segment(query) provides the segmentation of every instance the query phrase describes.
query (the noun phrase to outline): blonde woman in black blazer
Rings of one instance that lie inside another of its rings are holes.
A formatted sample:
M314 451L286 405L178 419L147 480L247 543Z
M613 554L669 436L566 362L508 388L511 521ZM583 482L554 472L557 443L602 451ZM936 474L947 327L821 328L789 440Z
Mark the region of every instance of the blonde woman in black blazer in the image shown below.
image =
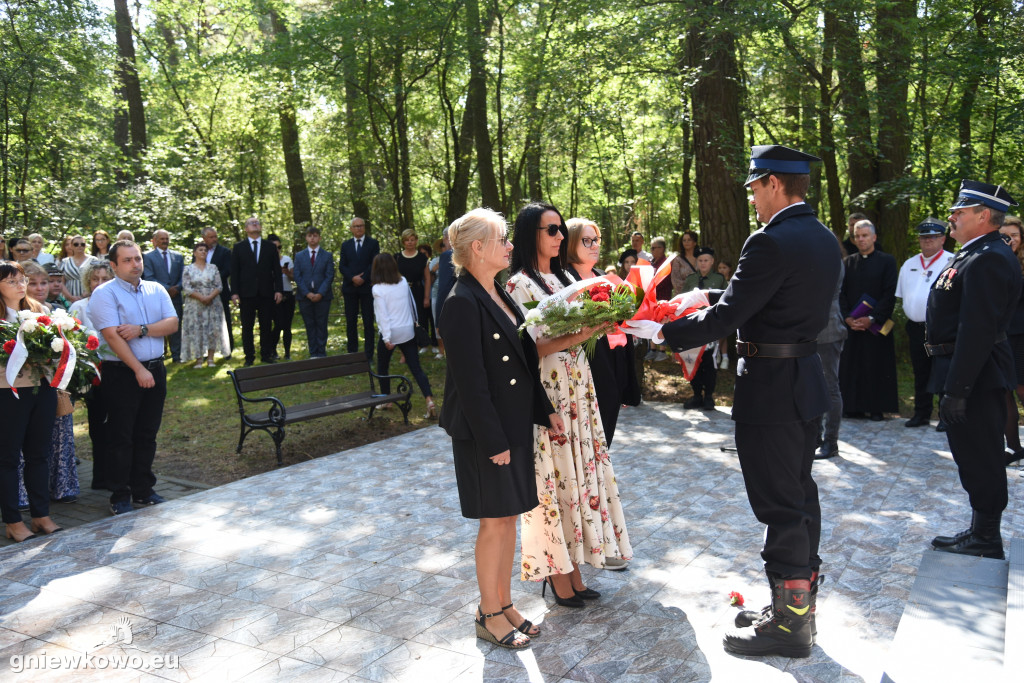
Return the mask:
M477 209L456 220L448 229L459 276L441 311L440 328L453 331L446 338L448 360L444 402L439 423L452 438L457 481L463 516L481 520L476 543L477 574L481 596L476 623L477 637L514 650L525 647L541 631L520 615L511 602L510 584L515 548L517 515L538 506L533 450L533 425L538 424L559 435L565 429L539 382L537 350L529 336L517 332L524 319L518 306L493 279L508 266L511 247L503 217L488 209Z

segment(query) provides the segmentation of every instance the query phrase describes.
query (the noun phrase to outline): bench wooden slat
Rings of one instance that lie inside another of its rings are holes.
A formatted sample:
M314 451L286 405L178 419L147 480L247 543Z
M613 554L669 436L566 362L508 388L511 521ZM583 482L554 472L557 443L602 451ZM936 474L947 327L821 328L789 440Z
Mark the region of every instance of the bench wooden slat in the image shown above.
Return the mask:
M402 400L406 398L405 394L393 394L383 397L366 392L363 393L321 400L294 406L288 406L283 424L289 424L378 405L384 402L393 402ZM270 424L269 410L256 413L247 413L246 418L254 422L261 422Z
M330 367L304 368L297 368L289 372L264 377L239 380L239 389L245 393L263 391L280 387L290 386L360 374L366 374L367 370L365 359L362 366L354 365L341 365Z

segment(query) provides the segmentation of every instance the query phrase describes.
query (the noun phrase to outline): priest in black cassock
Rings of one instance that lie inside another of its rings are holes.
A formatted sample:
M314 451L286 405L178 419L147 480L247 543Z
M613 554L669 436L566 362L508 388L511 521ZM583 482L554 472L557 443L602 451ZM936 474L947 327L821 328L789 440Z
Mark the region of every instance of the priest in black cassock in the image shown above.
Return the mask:
M865 220L855 224L854 241L858 251L845 259L845 274L840 296L840 309L850 333L843 349L840 364L840 381L845 417L862 418L868 413L873 421L881 421L885 412L898 412L895 346L892 334L873 333L872 326L883 327L893 314L899 269L893 256L875 249L876 235L874 224ZM851 316L866 295L876 302L866 315Z

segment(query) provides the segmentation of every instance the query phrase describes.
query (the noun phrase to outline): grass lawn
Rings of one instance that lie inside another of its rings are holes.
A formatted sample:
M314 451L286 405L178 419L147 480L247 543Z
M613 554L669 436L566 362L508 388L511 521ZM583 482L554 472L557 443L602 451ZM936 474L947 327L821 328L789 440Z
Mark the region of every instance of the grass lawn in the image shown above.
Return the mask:
M168 391L155 466L157 475L219 485L276 468L274 443L265 432L250 433L239 456L235 452L239 435L239 415L233 387L226 371L242 366L240 347L230 359L219 360L214 368L193 369L190 364L168 364ZM337 415L288 426L283 444L284 463L289 465L404 433L436 422L423 418L426 411L424 399L415 387L409 426L403 423L400 410L376 411L372 420L366 420L366 411ZM643 396L647 400L684 402L693 394L675 363L646 364ZM365 389L366 378L350 377L272 392L287 405ZM913 381L902 326L897 326L896 336L901 417L912 415ZM419 356L439 405L443 397L445 363L429 352ZM77 453L82 458L92 458L84 404L80 401L74 415ZM328 353L345 351L344 320L339 306L329 331ZM733 370L719 371L715 403L725 406L732 405L734 374ZM307 359L305 336L300 315L296 315L293 328L292 359ZM392 360L390 372L411 377L406 366L398 362L398 354ZM236 325L236 341L241 339Z

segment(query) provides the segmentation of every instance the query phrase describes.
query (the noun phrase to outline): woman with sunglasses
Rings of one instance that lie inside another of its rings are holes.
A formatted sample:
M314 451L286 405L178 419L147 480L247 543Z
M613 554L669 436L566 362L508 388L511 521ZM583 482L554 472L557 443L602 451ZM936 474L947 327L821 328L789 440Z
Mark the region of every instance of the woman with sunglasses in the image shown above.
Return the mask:
M591 367L580 344L597 330L593 328L555 338L542 337L531 327L540 357L540 375L546 394L565 425L565 434L553 436L543 429L534 429L534 455L540 505L523 515L521 556L523 580L543 580L552 587L558 605L582 608L584 599L598 598L600 594L584 586L578 564L585 562L599 568L606 567L606 558L629 559L631 550L595 390ZM517 216L511 269L513 273L507 284L508 293L520 304L545 299L570 284L571 279L562 266L567 262L567 228L558 210L549 204L533 203L523 208Z
M11 259L19 263L31 260L33 251L33 247L27 238L13 238L8 242L8 246L11 253Z
M79 300L83 297L83 291L81 283L81 271L85 264L93 258L85 252L87 244L85 238L81 235L75 235L70 238L70 254L60 262L60 268L64 275L65 281L61 291L67 299L72 302Z
M49 516L49 481L48 454L56 413L56 391L47 382L41 369L27 364L21 368L13 384L18 391L16 397L6 379L6 364L0 363L0 443L0 514L5 525L5 537L19 543L33 537L35 533L50 534L61 530ZM9 322L18 322L17 312L24 309L42 314L45 310L41 303L27 296L27 278L21 264L3 260L0 264L0 297L5 307L5 319ZM19 458L24 455L24 481L27 492L31 517L31 529L26 527L19 510Z

